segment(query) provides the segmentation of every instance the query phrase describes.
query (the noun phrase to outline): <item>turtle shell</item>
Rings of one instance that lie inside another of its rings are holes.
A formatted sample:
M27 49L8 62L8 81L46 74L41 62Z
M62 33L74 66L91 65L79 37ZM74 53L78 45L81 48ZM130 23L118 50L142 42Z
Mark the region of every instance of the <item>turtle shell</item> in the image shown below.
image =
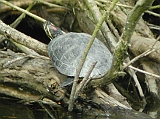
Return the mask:
M76 72L76 68L78 67L81 60L82 56L91 37L91 35L84 33L75 33L71 32L59 36L50 41L50 42L48 45L48 53L55 66L58 70L61 73L68 76L75 76ZM90 76L90 78L99 78L105 75L110 68L112 64L113 57L109 50L107 48L101 41L96 38L95 39L92 46L91 47L86 59L86 60L83 66L79 77L84 77L93 63L93 62L97 62Z

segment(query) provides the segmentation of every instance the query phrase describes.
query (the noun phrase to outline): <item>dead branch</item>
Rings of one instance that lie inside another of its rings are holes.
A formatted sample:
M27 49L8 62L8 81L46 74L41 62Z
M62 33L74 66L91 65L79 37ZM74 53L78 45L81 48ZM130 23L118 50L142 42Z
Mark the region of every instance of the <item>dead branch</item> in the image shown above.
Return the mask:
M5 37L10 38L16 42L28 47L28 48L33 49L40 54L47 56L48 55L47 52L47 46L44 44L38 41L37 40L30 37L22 33L17 31L17 30L12 28L5 24L0 20L0 33L4 35Z
M29 102L39 101L45 97L52 100L56 102L60 101L62 103L67 105L69 100L68 97L68 93L64 88L63 90L59 87L60 83L67 78L61 74L57 73L52 63L48 59L44 59L38 56L33 57L28 55L22 54L18 54L11 52L4 52L0 51L0 70L1 68L0 77L0 83L1 83L0 87L3 88L2 93L11 96L16 97L22 99L22 98ZM136 115L131 113L130 109L125 106L120 104L115 101L111 102L112 98L108 98L108 95L100 89L96 88L97 84L95 83L94 87L95 91L91 89L92 95L87 95L87 94L79 95L83 100L80 102L84 102L84 104L80 103L79 104L79 97L75 104L76 108L79 108L86 107L85 103L88 103L86 100L90 100L91 106L93 112L97 112L100 114L105 114L105 115L109 114L102 111L109 111L109 113L114 113L114 112L118 113L117 109L122 112L127 111L131 115ZM140 19L136 28L133 36L130 41L131 45L130 49L135 56L136 56L147 50L151 47L154 43L151 32L142 19ZM43 44L38 46L39 42L24 35L4 24L0 21L0 33L5 34L7 38L11 38L17 42L35 50L38 48L37 52L43 55L47 56L47 50L46 45ZM87 32L91 34L93 32L96 21L98 21L97 14L94 15L94 9L89 8L89 5L87 6L84 1L80 1L76 4L78 9L73 9L75 10L75 14L82 30ZM111 30L116 30L120 33L114 36L118 37L123 31L123 27L125 22L126 16L122 11L122 10L117 7L111 13L110 22L110 26L116 26ZM113 39L114 35L111 31L104 29L104 26L100 32L97 36L101 39L106 40L106 38ZM159 42L158 41L155 45L156 52L153 52L146 57L151 59L153 61L159 62L159 50L158 46ZM127 54L127 50L128 46L130 46L129 41L123 45L127 45L125 51L126 52L120 52L120 57L118 56L115 58L122 61L120 62L121 66L117 68L121 70L122 63L124 60L123 55ZM144 70L152 71L153 74L156 70L150 70L151 66L141 60ZM106 80L114 79L115 74L112 69L109 73L113 73L111 78ZM152 88L155 92L154 93L158 95L158 90L155 90L157 87L156 85ZM124 72L117 72L118 76L124 76ZM97 86L107 85L101 79L100 85ZM130 95L126 98L134 101L133 97ZM99 105L100 109L95 107L91 104ZM103 14L104 9L98 11L98 16L100 12ZM86 108L83 109L91 113L91 111ZM144 118L150 118L143 114ZM105 28L108 21L106 20L105 24ZM146 75L147 79L151 79L151 78ZM109 40L109 44L114 42ZM156 80L155 79L153 84L156 84ZM151 86L152 82L147 84ZM126 36L129 40L131 37ZM80 9L84 7L86 9ZM122 41L126 39L123 37L125 39L121 39ZM123 107L120 110L119 107ZM137 59L136 63L139 61ZM28 88L30 90L27 92ZM29 100L29 95L31 97ZM93 16L96 18L92 18Z
M153 38L151 39L152 38L147 38L140 36L136 34L134 34L132 38L130 44L132 45L129 47L130 49L136 56L141 54L149 49L155 49L155 52L150 53L147 57L158 63L160 63L160 59L159 54L160 56L160 50L159 45L160 47L160 43L159 41L157 42L156 41L157 40ZM151 46L153 46L154 44L154 47ZM157 43L155 44L155 42Z

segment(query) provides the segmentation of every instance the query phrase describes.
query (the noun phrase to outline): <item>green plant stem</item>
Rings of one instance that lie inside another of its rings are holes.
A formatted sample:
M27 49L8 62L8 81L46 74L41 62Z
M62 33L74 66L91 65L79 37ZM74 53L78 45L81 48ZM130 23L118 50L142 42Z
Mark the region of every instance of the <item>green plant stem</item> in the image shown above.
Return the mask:
M37 53L32 50L31 50L25 46L18 43L17 43L11 39L9 40L22 51L27 54L38 55L38 53ZM25 19L26 14L24 13L23 13L11 24L9 25L13 28L17 27L17 26L21 21L24 17ZM25 10L27 11L31 10L34 5L35 5L36 1L33 2L33 3L29 5L29 7Z
M61 9L72 10L66 7L55 4L50 3L43 0L36 0L37 3L41 3L50 7L63 8Z
M150 10L156 9L160 9L160 5L157 5L150 7Z
M101 27L104 21L109 17L109 13L111 12L118 1L119 0L114 0L109 9L109 10L104 13L101 19L97 24L91 38L90 39L85 50L79 65L76 70L76 76L75 76L73 84L71 93L70 98L69 106L68 107L68 111L72 111L73 109L73 104L75 100L75 97L74 97L76 90L77 83L79 78L79 73L80 75L81 70L86 59L88 53L93 43L97 33Z
M121 73L124 69L122 65L123 65L123 62L127 56L127 52L130 40L133 33L136 25L138 21L141 17L144 12L148 9L149 9L152 4L155 1L153 0L139 0L136 4L135 6L128 15L126 21L124 30L119 42L118 43L117 47L115 48L114 57L113 65L109 72L105 75L103 79L98 85L101 87L102 87L109 83L114 82L112 81L116 79L123 73ZM93 84L94 85L96 82Z
M13 28L16 28L23 18L25 18L26 14L24 13L23 13L11 24L9 25ZM30 11L33 7L35 5L36 1L35 1L31 4L30 4L26 10L26 11Z
M9 6L12 7L12 8L24 13L33 18L44 23L46 20L42 18L31 13L23 9L12 4L11 3L4 0L0 0L0 2Z

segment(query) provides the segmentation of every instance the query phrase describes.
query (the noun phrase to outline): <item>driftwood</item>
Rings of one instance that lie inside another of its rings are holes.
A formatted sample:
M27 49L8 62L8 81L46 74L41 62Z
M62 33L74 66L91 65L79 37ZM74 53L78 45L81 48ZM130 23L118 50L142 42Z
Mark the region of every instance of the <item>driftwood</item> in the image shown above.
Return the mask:
M8 38L13 40L23 45L36 51L39 55L26 54L20 53L16 53L9 50L5 51L0 51L0 89L0 93L4 94L21 99L27 103L37 102L37 103L41 102L45 104L52 105L55 107L64 107L68 105L70 89L66 88L61 89L60 85L67 77L61 74L55 69L53 64L47 56L47 46L44 44L39 42L32 38L25 35L6 25L2 22L0 22L0 26L1 30L0 33L4 35ZM109 94L115 98L110 97L107 93L106 89L103 90L98 87L87 90L89 92L82 92L79 96L75 104L74 109L82 112L86 112L85 114L96 116L94 115L106 116L115 115L121 115L125 118L135 118L146 119L150 117L145 114L133 111L129 105L125 99L122 95L118 93L113 91L117 88L132 103L134 97L131 97L131 95L125 93L121 86L120 88L118 83L114 83L115 87L111 83L108 87ZM158 55L160 51L158 47L159 41L157 41L152 37L152 33L148 27L141 18L138 23L133 36L132 36L129 49L135 56L139 55L147 50L154 47L157 51L148 55L137 63L141 63L144 70L153 74L159 74L159 65L157 65L153 62L159 63L159 59ZM102 16L103 12L100 8L104 9L101 3L106 1L100 1L96 3L91 0L86 1L88 2L70 3L70 4L75 6L74 12L82 31L92 34L96 23L101 19L98 19ZM110 49L113 52L120 35L123 31L123 27L125 23L126 17L127 15L117 6L111 13L111 19L103 23L102 27L98 33L97 37L103 41ZM147 79L150 90L158 100L159 92L157 89L158 78L152 77L148 75L145 75L146 79ZM156 65L148 65L147 59L151 59L149 64L154 64ZM3 7L3 11L8 9L8 7ZM109 7L110 3L107 3L105 5ZM94 7L91 9L91 2ZM141 76L137 78L141 81ZM139 97L145 99L143 95ZM119 100L125 100L120 103ZM142 46L140 42L144 42ZM133 57L132 53L129 57ZM120 99L116 98L118 97L123 97ZM88 106L92 107L89 110ZM109 27L106 27L108 23ZM106 87L109 84L105 84Z
M40 57L34 57L20 53L15 53L11 51L6 51L8 52L1 51L0 54L0 64L1 68L0 77L0 83L1 81L0 87L1 93L14 97L21 99L27 103L39 102L40 101L44 103L44 104L48 104L53 106L56 107L62 107L57 103L61 103L63 105L61 106L67 105L69 99L67 95L69 95L65 89L61 89L59 86L62 80L66 78L67 77L63 76L56 72L55 68L53 67L52 62L48 59L43 59ZM100 89L95 89L89 97L83 96L85 95L80 96L80 97L76 103L75 108L81 110L85 111L88 114L93 116L97 115L102 116L102 117L106 115L110 116L110 114L120 115L125 118L130 117L134 119L135 118L145 119L150 118L147 115L139 113L138 117L136 113L136 112L125 106L121 104L113 98L108 95ZM102 109L103 110L107 110L107 113L103 113ZM46 99L50 100L50 102L45 102ZM92 107L88 110L88 105ZM85 103L88 103L86 107ZM83 100L83 102L80 101ZM90 100L89 102L87 101Z

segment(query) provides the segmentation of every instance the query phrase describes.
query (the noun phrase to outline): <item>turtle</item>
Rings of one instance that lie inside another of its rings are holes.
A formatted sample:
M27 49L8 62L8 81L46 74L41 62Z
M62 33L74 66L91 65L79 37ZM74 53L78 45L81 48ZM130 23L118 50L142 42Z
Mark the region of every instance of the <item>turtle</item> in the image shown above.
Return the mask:
M61 73L65 75L70 77L74 77L76 74L76 69L80 62L83 54L85 50L90 38L91 38L91 35L84 33L69 32L67 33L63 32L60 28L54 26L51 22L47 21L43 23L44 30L47 35L51 40L48 45L48 52L49 56L54 64L57 70ZM94 68L89 77L90 78L100 78L104 76L112 66L113 57L110 51L109 50L99 39L95 38L93 43L90 49L83 66L81 71L79 77L84 77L93 63L96 62L98 62L97 63Z

